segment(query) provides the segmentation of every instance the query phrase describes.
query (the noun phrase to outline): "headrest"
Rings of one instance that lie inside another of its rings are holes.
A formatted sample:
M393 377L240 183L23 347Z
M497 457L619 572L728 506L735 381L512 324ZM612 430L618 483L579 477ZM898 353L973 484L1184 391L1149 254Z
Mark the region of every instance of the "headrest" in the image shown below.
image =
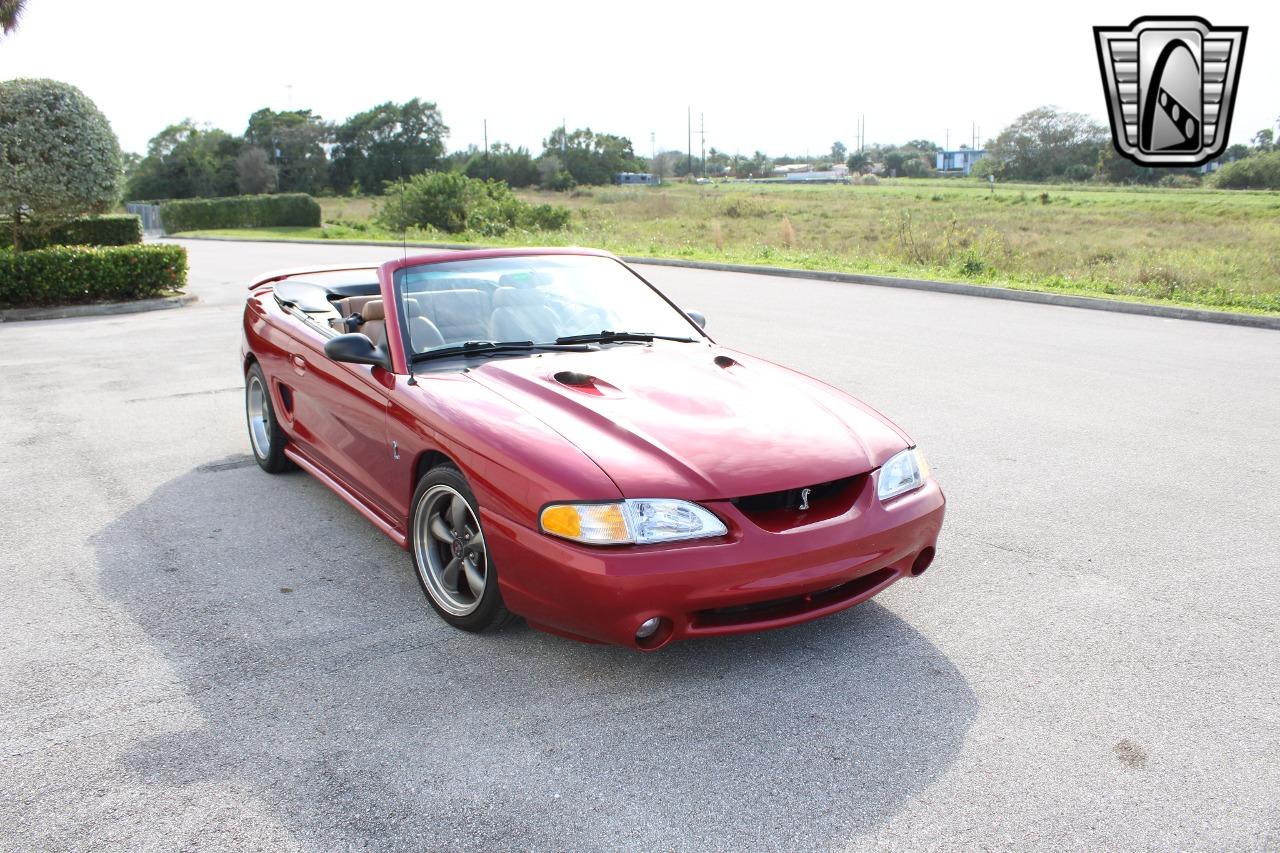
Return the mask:
M384 301L380 299L369 300L360 310L359 313L364 322L379 321L385 320Z
M545 303L545 297L539 290L521 289L513 287L500 287L493 293L493 305L495 309L499 308L532 305L540 305Z

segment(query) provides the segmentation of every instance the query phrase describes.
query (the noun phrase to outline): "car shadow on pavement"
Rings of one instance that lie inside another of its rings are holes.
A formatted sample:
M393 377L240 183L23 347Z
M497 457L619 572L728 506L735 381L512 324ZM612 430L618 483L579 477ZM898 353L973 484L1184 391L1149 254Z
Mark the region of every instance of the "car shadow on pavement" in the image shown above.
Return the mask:
M477 637L450 629L434 615L419 591L408 557L314 480L302 474L269 477L244 458L215 461L165 484L94 538L102 586L138 623L174 672L176 690L191 703L162 734L139 742L125 753L127 770L148 786L229 785L307 847L512 848L792 848L836 845L874 829L945 771L957 754L977 711L975 696L953 664L909 624L876 602L809 625L764 634L679 643L652 655L558 639L520 625Z

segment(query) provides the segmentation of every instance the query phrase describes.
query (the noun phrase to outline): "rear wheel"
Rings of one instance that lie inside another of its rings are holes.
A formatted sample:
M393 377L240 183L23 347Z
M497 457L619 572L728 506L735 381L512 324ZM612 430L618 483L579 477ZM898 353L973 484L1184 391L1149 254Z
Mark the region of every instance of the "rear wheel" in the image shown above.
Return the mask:
M251 447L255 460L262 469L270 473L280 473L294 469L294 464L283 454L287 439L275 416L266 380L258 364L254 362L246 373L246 386L245 395L246 417Z
M457 628L477 632L502 626L511 618L499 592L496 573L479 521L479 512L473 495L462 474L451 466L439 466L424 475L415 492L411 522L411 553L421 587L434 608L445 621Z

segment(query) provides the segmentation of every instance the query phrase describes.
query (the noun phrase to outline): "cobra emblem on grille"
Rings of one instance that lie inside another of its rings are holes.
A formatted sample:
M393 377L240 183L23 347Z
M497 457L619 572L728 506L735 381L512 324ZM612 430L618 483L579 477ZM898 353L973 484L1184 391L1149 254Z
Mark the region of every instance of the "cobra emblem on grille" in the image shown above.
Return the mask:
M800 493L800 503L798 508L801 512L810 509L809 499L812 489L810 488L803 488Z

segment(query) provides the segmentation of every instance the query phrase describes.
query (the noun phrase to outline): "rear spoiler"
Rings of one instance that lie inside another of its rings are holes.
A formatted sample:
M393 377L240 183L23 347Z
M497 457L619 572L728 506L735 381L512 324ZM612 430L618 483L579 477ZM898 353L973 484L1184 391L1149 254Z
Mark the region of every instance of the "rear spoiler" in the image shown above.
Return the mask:
M349 272L369 270L376 271L380 268L381 264L343 264L323 266L306 266L279 270L260 276L249 285L248 289L253 290L263 285L300 275L337 272Z

